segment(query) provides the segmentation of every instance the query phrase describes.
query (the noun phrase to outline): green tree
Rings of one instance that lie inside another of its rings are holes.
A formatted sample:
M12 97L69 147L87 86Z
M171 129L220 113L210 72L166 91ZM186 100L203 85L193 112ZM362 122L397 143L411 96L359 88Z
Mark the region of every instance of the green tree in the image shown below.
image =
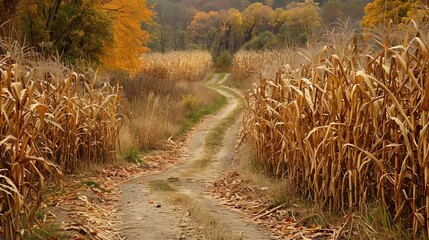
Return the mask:
M151 24L152 26L147 26L146 29L149 30L152 35L152 45L157 44L155 45L159 47L151 50L161 51L164 52L168 50L183 50L187 48L187 42L188 36L187 31L187 27L192 19L192 14L190 10L186 8L184 4L176 2L165 0L163 1L157 1L156 5L154 9L157 14L155 17L155 22Z
M53 1L41 0L21 0L19 9L18 9L21 20L21 29L31 45L42 51L50 53L57 51L63 56L65 60L74 63L78 58L83 58L95 61L100 61L99 57L103 51L104 43L112 40L113 36L113 31L111 23L107 15L98 10L97 4L93 1L65 1L57 0Z
M265 31L245 44L243 48L250 50L260 50L273 49L278 47L279 45L279 41L276 35L273 33L269 31Z

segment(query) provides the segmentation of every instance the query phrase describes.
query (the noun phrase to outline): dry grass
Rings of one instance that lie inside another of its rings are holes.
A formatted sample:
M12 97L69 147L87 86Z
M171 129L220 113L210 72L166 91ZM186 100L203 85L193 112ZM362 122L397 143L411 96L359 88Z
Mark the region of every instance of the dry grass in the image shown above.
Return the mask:
M125 153L132 149L159 149L167 139L178 134L187 126L193 115L221 100L219 94L208 88L200 82L178 81L170 81L163 79L158 79L148 76L144 73L141 73L133 78L122 74L114 77L113 81L119 80L123 90L123 94L126 101L124 104L130 112L129 120L121 133L121 150Z
M251 87L251 84L259 79L260 76L270 76L271 72L276 72L278 69L286 64L289 64L288 67L290 70L297 69L302 61L295 52L291 50L271 51L246 51L242 50L234 54L232 65L232 74L234 80L241 84L245 84L245 87Z
M153 53L145 54L143 57L145 64L143 71L146 75L153 77L157 79L162 79L168 81L190 81L190 82L202 80L207 73L211 68L213 64L211 54L205 51L179 51L175 52L171 52L162 54L160 53Z
M261 78L259 85L246 96L247 108L245 119L246 134L255 147L259 161L263 168L282 178L287 179L299 193L325 208L346 213L355 210L366 210L368 204L378 201L384 210L392 217L394 222L400 223L417 236L429 234L429 196L426 191L429 181L429 135L428 131L429 85L427 81L429 62L428 40L427 31L413 29L391 42L391 36L373 35L351 38L349 32L331 32L331 38L342 39L347 43L322 46L315 52L316 47L300 54L306 62L298 71L291 71L286 66L282 67L272 79ZM390 45L399 41L401 45Z
M121 134L122 150L125 153L132 149L155 149L160 148L167 139L178 134L188 126L194 115L220 100L220 96L215 92L197 81L203 80L212 65L211 57L208 52L196 52L173 52L164 54L154 53L144 55L146 66L137 76L130 76L124 73L118 73L113 77L111 81L119 80L123 90L123 94L126 100L126 108L130 110L129 121Z
M45 184L45 179L53 175L60 176L62 171L72 172L79 166L90 163L102 163L114 160L116 156L115 147L121 124L121 115L118 110L121 106L121 101L118 93L119 87L106 84L98 88L94 87L95 78L89 79L68 69L57 61L42 61L33 53L16 42L1 38L0 43L1 48L0 63L0 86L2 98L0 104L0 149L2 153L0 163L0 213L1 230L5 235L5 239L20 239L24 233L32 227L34 216L42 201L41 191Z
M245 186L257 186L260 188L264 188L263 196L257 196L258 200L268 199L269 203L274 207L284 204L288 206L297 206L297 210L303 211L310 208L310 204L298 196L293 193L293 188L280 179L273 178L269 173L265 173L261 170L254 148L248 143L243 143L239 146L234 160L237 165L237 170L242 176L242 180L245 184Z
M241 238L238 236L234 236L230 228L221 222L215 217L206 210L201 207L199 203L190 197L184 194L178 193L172 193L168 198L172 203L180 206L187 210L194 221L202 227L205 239L213 239L236 240Z
M242 97L239 93L235 91L230 89L224 88L223 90L232 95L237 101L237 106L233 109L212 128L207 134L204 140L204 148L205 150L203 156L192 164L192 166L183 175L188 176L201 171L209 166L216 156L219 150L222 146L227 130L231 128L239 119L243 111L243 107L244 103Z

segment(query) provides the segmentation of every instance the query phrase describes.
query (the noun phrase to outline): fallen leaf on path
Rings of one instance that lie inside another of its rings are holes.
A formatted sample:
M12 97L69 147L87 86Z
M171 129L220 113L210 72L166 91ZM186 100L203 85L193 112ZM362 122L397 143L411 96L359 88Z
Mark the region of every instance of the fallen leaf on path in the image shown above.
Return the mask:
M111 165L104 166L102 170L66 176L63 187L60 191L56 190L50 190L55 193L46 197L47 201L46 206L49 210L51 214L44 217L43 222L51 222L58 221L57 217L60 216L65 219L60 225L61 230L71 232L74 240L100 240L123 239L120 235L121 218L117 212L119 196L121 195L120 189L120 185L128 181L142 176L151 173L164 170L174 164L180 159L186 156L186 149L189 144L188 137L190 132L175 142L170 139L163 144L163 149L159 151L155 151L143 158L144 163L134 164L127 164L119 166ZM170 181L179 181L179 178L171 178ZM162 205L156 205L157 209ZM150 200L149 204L155 203Z
M332 239L336 228L328 229L323 229L319 226L306 227L293 216L290 216L289 211L285 203L278 206L272 206L266 192L269 188L262 186L249 186L243 179L244 177L238 172L233 170L224 174L212 183L209 187L209 191L213 196L221 201L223 206L238 210L247 216L254 222L264 227L273 231L274 235L280 238L285 239Z

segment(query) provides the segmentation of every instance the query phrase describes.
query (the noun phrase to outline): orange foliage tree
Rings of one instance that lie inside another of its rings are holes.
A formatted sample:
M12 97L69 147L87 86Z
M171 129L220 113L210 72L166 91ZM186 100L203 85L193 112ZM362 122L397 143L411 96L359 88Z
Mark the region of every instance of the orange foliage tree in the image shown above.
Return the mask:
M221 17L219 12L215 11L207 12L197 12L193 19L188 27L190 34L191 39L196 42L200 43L203 47L203 49L210 49L213 45L217 37L218 37L217 28L219 28L221 23Z
M136 72L141 68L143 63L141 59L142 54L149 51L149 49L146 45L149 39L149 34L141 28L141 23L151 23L153 14L152 9L153 6L149 6L145 0L99 0L102 4L102 9L109 15L112 20L114 32L114 40L105 44L104 53L101 58L101 60L105 67L112 69L124 69L132 72Z

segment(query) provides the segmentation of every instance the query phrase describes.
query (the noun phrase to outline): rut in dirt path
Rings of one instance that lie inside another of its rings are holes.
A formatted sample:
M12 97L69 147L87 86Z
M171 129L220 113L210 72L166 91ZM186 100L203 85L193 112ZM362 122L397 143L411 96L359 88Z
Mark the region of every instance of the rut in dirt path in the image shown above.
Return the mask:
M227 104L219 111L206 119L190 134L186 157L178 160L177 164L165 171L139 178L124 184L121 188L123 194L119 203L123 226L122 236L127 239L149 239L259 239L273 239L255 224L246 221L242 215L222 207L218 201L206 193L204 185L212 180L231 167L240 124L238 112L242 106L242 98L240 93L223 85L224 80L228 77L227 73L222 80L219 74L215 74L206 84L227 98ZM210 145L212 141L220 143Z

